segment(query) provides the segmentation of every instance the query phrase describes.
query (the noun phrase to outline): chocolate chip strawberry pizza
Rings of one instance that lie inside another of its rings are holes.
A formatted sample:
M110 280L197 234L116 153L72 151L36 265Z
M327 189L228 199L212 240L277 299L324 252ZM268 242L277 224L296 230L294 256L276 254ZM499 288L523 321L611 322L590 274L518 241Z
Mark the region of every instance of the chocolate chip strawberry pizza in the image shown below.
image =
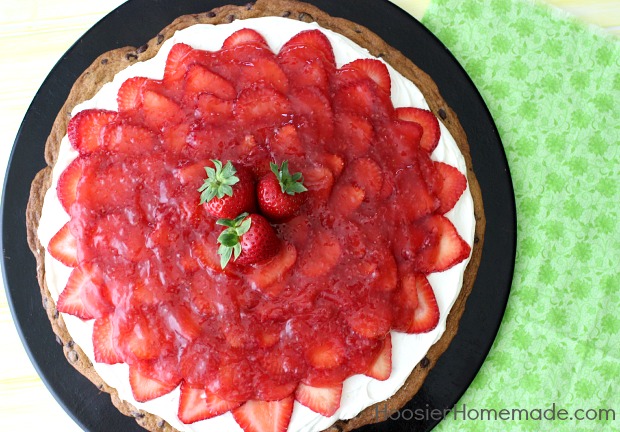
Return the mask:
M381 402L394 411L410 400L453 337L477 271L485 229L482 204L464 132L429 77L367 29L299 2L261 0L245 7L227 6L204 14L180 17L141 49L125 48L105 53L79 78L55 123L46 148L47 167L34 180L28 210L29 241L38 262L39 280L48 315L72 365L111 396L117 408L151 431L347 431L378 420L372 406Z

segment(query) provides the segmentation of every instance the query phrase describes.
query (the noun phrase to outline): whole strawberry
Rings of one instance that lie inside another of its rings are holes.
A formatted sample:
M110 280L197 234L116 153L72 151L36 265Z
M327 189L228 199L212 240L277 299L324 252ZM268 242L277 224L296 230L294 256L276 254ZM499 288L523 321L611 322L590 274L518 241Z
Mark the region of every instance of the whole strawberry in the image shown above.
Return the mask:
M242 167L235 168L229 160L224 167L219 160L212 160L214 167L205 167L207 177L204 181L204 183L198 190L201 194L200 204L205 204L207 211L216 218L234 218L244 212L251 212L255 210L256 202L254 188L254 179L252 175L249 171Z
M265 218L257 214L252 214L244 213L233 219L220 219L215 223L227 227L218 238L219 247L218 252L220 259L221 267L225 268L232 256L238 265L246 265L258 263L268 260L277 254L281 246L281 244L273 228Z
M262 177L259 181L257 187L258 204L262 214L273 221L279 222L288 220L296 214L308 196L304 193L308 190L303 184L303 177L301 173L290 174L288 166L288 161L283 161L280 167L274 163L270 163L271 172Z

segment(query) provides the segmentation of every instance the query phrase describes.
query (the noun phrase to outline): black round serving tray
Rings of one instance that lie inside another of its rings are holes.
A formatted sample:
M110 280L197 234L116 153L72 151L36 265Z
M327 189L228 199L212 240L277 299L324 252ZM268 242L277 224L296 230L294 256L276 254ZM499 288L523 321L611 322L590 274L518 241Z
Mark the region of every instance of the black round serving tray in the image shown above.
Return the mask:
M434 79L447 103L457 114L470 142L474 168L482 190L487 222L483 255L475 285L460 323L459 331L450 346L430 373L421 390L404 408L411 410L384 422L362 428L363 432L412 431L429 431L440 421L434 410L444 412L455 405L471 383L485 359L500 326L509 294L513 275L516 241L516 215L512 185L504 150L492 119L483 100L465 71L438 39L410 15L386 0L306 0L332 15L343 17L367 27L403 53ZM68 364L55 338L41 303L34 259L27 245L25 215L31 182L37 172L45 166L44 147L56 115L66 99L73 83L98 55L112 49L129 45L141 46L179 15L204 12L225 4L246 4L246 1L210 0L130 0L106 16L73 45L51 71L30 105L16 138L5 181L2 208L3 273L9 302L15 323L32 362L53 396L83 429L90 432L143 431L133 419L120 414L112 404L108 395L101 392ZM419 414L412 417L413 409L430 414L418 421Z

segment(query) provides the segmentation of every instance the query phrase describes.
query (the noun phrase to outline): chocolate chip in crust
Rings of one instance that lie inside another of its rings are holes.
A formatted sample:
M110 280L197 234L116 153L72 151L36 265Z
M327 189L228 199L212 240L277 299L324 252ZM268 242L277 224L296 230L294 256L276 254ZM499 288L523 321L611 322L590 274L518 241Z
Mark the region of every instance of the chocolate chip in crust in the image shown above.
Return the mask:
M148 44L145 44L141 46L136 50L137 54L140 54L144 52L148 49Z
M300 21L307 22L307 23L315 21L312 15L309 14L304 12L301 12L298 17L299 22Z
M445 110L442 108L441 107L438 111L438 113L441 119L444 120L447 118L447 114Z
M420 362L420 366L423 368L427 368L429 366L430 362L430 360L425 356Z
M281 16L281 17L285 17L285 18L290 16L291 14L291 12L290 11L286 11L282 13Z

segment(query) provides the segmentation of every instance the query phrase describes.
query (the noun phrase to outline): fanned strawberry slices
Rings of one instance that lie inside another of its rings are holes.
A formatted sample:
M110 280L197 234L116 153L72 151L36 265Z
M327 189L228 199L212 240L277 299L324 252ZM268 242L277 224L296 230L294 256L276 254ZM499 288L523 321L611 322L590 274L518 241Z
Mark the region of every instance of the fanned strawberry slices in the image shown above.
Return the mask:
M425 275L451 268L468 257L471 249L444 214L455 205L468 183L457 169L429 158L441 135L438 123L431 111L393 107L389 97L391 85L389 71L380 60L363 59L337 67L329 40L317 29L297 34L275 54L257 31L244 29L230 36L218 52L199 51L181 43L171 48L162 81L139 77L128 79L118 91L118 111L84 110L70 120L67 136L79 155L59 178L57 195L71 219L49 242L49 254L74 270L58 302L58 310L86 320L95 319L93 339L97 361L112 364L122 362L130 365L130 381L136 401L148 401L181 386L178 417L187 424L230 412L245 431L286 431L295 401L327 417L339 409L343 380L357 373L385 381L391 374L391 330L416 333L432 331L440 318L436 298Z

